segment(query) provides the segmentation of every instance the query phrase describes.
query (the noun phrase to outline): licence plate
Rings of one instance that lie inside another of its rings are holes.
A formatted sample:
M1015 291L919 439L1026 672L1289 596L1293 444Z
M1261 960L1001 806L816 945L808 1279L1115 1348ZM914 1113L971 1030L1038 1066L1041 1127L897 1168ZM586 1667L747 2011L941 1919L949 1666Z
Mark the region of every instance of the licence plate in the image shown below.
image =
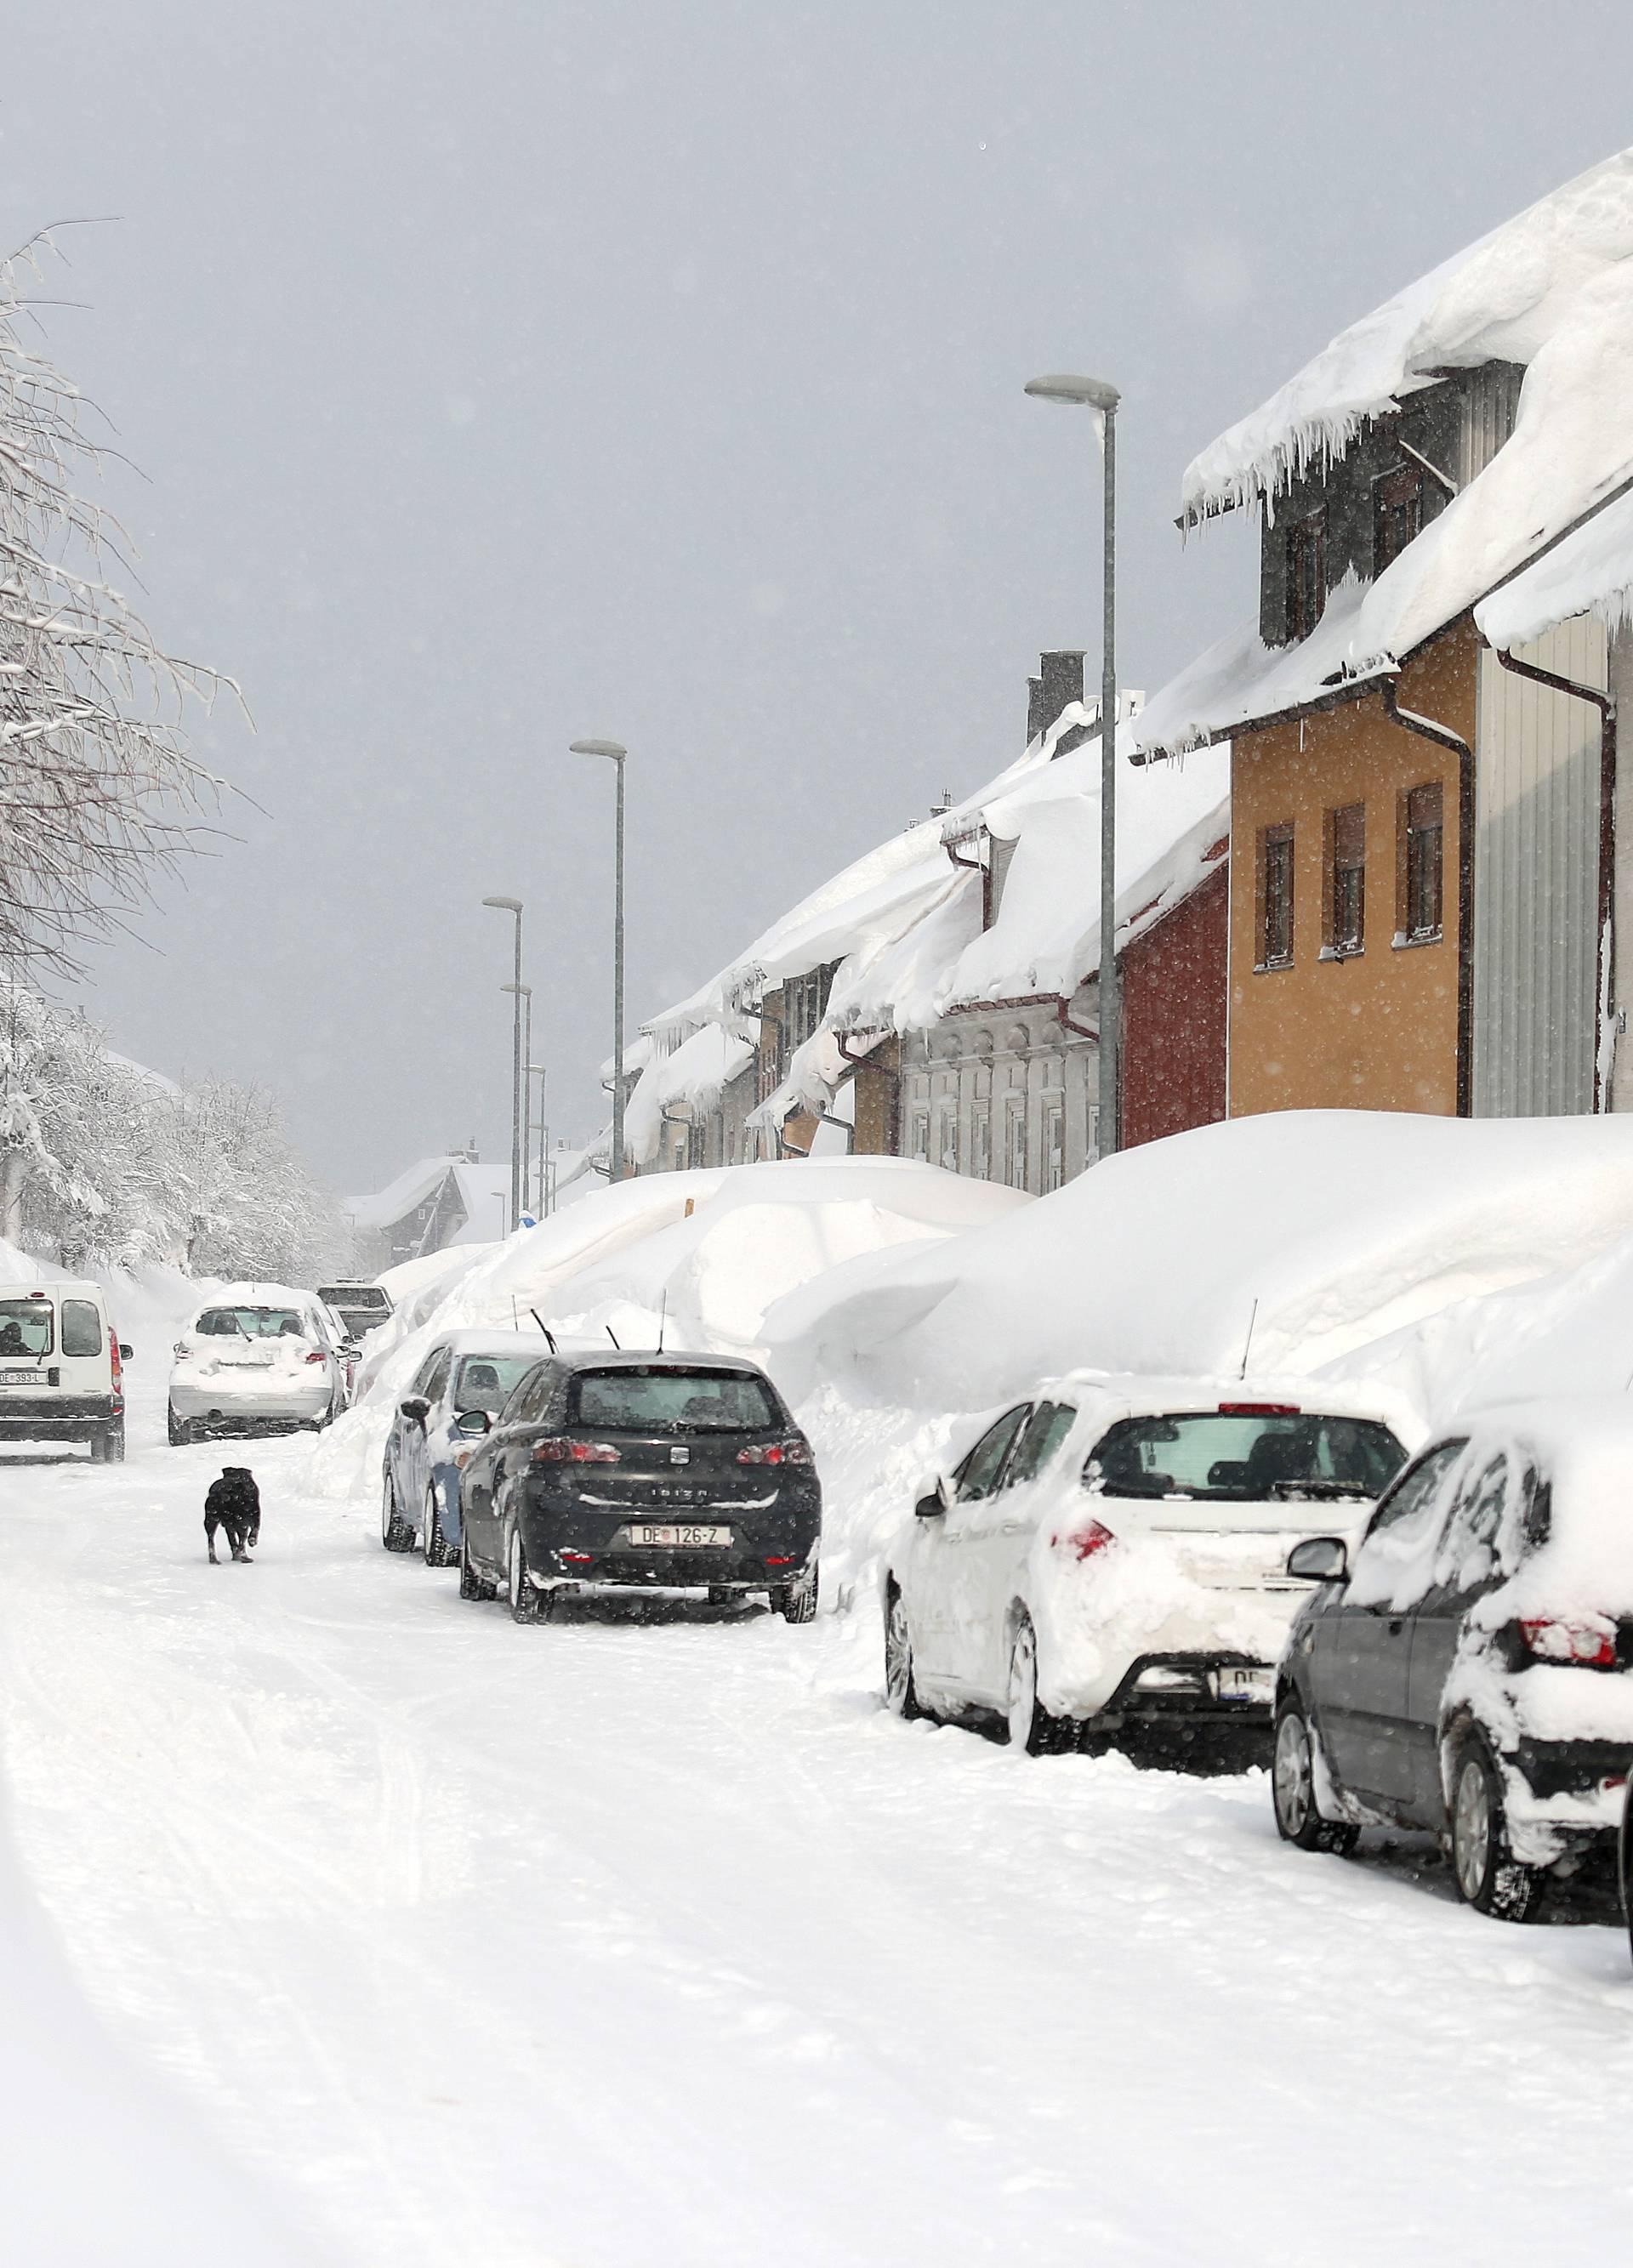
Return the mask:
M1268 1704L1274 1700L1275 1672L1268 1666L1221 1667L1215 1672L1216 1695L1221 1701L1238 1700Z
M24 1386L39 1382L41 1373L34 1370L0 1371L0 1386Z
M632 1546L676 1549L686 1549L728 1546L732 1541L732 1529L728 1527L683 1524L632 1525L627 1529L628 1541Z

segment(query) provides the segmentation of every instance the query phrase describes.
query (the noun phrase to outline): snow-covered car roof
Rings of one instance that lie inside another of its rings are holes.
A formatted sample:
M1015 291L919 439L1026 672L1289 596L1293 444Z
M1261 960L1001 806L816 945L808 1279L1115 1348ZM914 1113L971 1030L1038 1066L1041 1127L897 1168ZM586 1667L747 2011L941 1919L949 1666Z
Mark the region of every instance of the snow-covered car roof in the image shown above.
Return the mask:
M1505 1609L1514 1614L1633 1613L1633 1403L1623 1395L1586 1395L1520 1401L1469 1413L1437 1429L1437 1440L1469 1438L1469 1459L1478 1462L1504 1451L1521 1464L1533 1462L1552 1489L1548 1538L1528 1556L1501 1594Z
M272 1283L242 1282L223 1285L198 1301L191 1312L194 1318L213 1309L239 1306L265 1307L289 1307L306 1313L326 1305L314 1291Z
M550 1352L547 1343L536 1329L511 1331L498 1328L485 1329L473 1327L457 1329L438 1336L431 1344L437 1351L447 1349L455 1355L524 1352L544 1359Z
M1252 1374L1246 1377L1151 1375L1083 1369L1042 1381L1030 1392L1030 1400L1068 1400L1105 1419L1112 1416L1217 1411L1223 1404L1243 1408L1274 1406L1311 1414L1375 1420L1387 1425L1403 1442L1410 1443L1422 1432L1403 1396L1383 1386L1359 1388L1304 1376Z

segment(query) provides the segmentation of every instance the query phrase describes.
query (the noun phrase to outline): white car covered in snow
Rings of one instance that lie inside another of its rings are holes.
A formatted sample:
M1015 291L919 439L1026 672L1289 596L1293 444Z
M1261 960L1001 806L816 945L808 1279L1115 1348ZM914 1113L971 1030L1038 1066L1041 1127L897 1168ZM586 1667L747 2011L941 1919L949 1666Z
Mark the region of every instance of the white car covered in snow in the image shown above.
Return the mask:
M935 1477L889 1560L884 1594L887 1701L898 1714L994 1714L1006 1719L1011 1742L1032 1753L1103 1740L1143 1742L1208 1760L1243 1761L1268 1740L1276 1663L1293 1613L1310 1588L1286 1572L1293 1543L1340 1525L1358 1530L1406 1453L1378 1399L1287 1386L1076 1374L1046 1384L986 1426L950 1473Z
M324 1426L346 1406L348 1363L338 1324L316 1293L273 1284L246 1283L226 1286L202 1305L175 1345L169 1388L169 1440L176 1446L204 1435L241 1435Z

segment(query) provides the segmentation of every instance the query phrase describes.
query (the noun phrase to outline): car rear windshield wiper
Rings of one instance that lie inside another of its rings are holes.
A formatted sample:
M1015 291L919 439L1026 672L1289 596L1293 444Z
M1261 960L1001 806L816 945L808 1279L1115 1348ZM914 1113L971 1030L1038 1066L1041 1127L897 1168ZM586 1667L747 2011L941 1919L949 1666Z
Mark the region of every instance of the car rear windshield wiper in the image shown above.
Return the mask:
M1315 1476L1278 1480L1270 1484L1268 1492L1276 1498L1288 1501L1306 1500L1322 1501L1346 1500L1370 1502L1374 1500L1373 1492L1362 1484Z

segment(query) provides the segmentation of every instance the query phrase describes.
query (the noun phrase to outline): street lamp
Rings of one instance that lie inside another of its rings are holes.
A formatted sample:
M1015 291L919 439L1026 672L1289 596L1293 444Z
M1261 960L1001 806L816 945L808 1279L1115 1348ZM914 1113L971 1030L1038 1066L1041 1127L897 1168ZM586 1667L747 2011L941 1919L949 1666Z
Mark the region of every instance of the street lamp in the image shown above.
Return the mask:
M528 1152L530 1136L529 1109L531 1096L530 1082L526 1076L526 1066L530 1057L532 988L525 983L506 985L500 988L504 992L517 994L522 1005L523 1024L521 1062L523 1066L520 1157L520 1180L517 1225L528 1209Z
M536 1119L538 1132L537 1172L537 1206L539 1218L545 1218L549 1212L546 1160L548 1132L544 1119L544 1082L547 1067L529 1062L526 1067L530 1077L536 1077L540 1083Z
M570 752L605 758L615 763L617 778L614 968L614 1065L611 1151L608 1179L613 1182L622 1177L624 1163L624 766L627 752L622 745L608 740L588 739L570 743Z
M522 1034L521 1029L522 902L514 897L491 896L481 901L484 906L510 912L514 917L514 992L513 1050L513 1126L510 1208L510 1223L514 1228L520 1218L521 1168L521 1094Z
M1105 1159L1119 1148L1121 1031L1120 1001L1115 949L1115 832L1117 699L1115 654L1115 415L1120 398L1118 389L1090 376L1059 374L1034 379L1024 388L1029 395L1063 405L1090 408L1100 413L1103 423L1104 490L1103 644L1101 711L1101 770L1102 778L1098 1079L1098 1157Z

